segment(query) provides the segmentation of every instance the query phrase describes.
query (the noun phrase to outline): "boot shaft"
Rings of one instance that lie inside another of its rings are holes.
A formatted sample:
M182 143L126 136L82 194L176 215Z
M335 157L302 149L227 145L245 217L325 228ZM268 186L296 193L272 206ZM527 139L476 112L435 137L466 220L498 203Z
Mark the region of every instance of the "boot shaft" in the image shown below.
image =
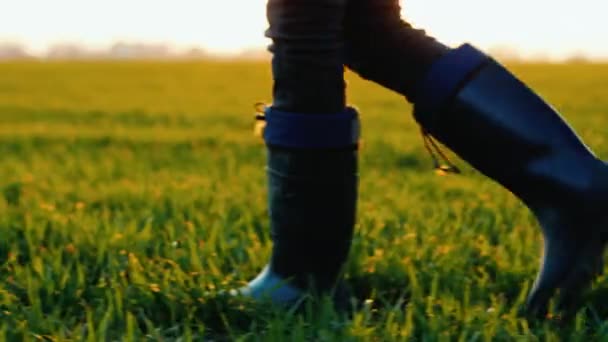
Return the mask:
M470 69L451 96L430 105L424 104L415 106L415 117L430 134L454 151L478 170L507 188L532 208L549 202L556 207L596 207L608 198L608 177L605 164L598 159L557 112L540 97L501 65L489 57L481 58L476 59L477 66Z
M355 221L358 180L358 157L357 146L360 132L358 115L353 108L348 108L342 112L333 114L300 114L285 112L271 108L266 111L266 128L264 134L267 147L268 202L273 249L269 267L270 271L285 279L289 279L294 286L303 289L313 287L321 291L329 289L334 285L347 258L351 243Z
M268 186L269 212L273 247L271 263L271 270L286 278L294 277L294 285L306 289L310 280L315 282L314 286L323 289L331 287L335 282L342 266L347 257L353 233L355 218L358 179L356 174L357 162L357 152L350 150L318 151L294 151L272 148L268 148Z

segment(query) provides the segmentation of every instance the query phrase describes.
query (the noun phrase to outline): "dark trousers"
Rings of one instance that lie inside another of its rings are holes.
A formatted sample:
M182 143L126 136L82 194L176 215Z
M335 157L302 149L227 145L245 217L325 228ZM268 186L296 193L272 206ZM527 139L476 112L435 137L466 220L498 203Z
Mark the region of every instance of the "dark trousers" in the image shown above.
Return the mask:
M342 111L345 105L344 65L363 77L401 94L411 101L417 85L431 64L446 51L447 47L401 19L399 0L268 0L267 15L270 25L266 35L273 40L269 50L273 53L272 67L274 80L273 95L273 107L284 111L300 113L334 113Z

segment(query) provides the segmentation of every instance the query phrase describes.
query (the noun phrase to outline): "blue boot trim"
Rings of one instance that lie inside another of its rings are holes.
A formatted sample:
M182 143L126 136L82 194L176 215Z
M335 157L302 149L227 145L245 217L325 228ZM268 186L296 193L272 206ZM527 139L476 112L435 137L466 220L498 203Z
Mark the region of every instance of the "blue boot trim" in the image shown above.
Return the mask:
M264 139L268 145L279 147L308 149L313 148L342 148L355 147L358 143L360 131L358 115L357 111L353 108L348 108L344 111L340 113L328 114L304 114L284 112L268 107L265 114L266 125L264 133Z
M245 287L235 291L237 295L241 295L252 298L256 300L260 300L267 299L276 304L282 304L287 305L295 303L303 294L302 291L288 284L285 279L282 278L270 270L269 266L266 266L260 274Z
M443 56L432 65L424 80L418 89L415 98L415 110L414 115L416 119L422 126L426 126L430 117L444 106L448 100L454 96L473 72L477 70L491 59L481 51L469 44L464 44L459 47L450 51Z

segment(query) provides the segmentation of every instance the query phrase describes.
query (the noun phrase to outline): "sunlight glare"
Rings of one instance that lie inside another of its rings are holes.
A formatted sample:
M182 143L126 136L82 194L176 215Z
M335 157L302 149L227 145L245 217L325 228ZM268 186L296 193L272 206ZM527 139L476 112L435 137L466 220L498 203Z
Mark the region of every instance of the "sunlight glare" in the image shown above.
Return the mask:
M52 1L30 0L18 0L5 4L0 12L0 41L21 41L33 51L41 51L52 44L69 42L80 43L93 47L105 47L117 41L167 43L180 47L200 46L212 51L233 52L248 48L264 48L269 42L263 35L267 25L265 14L265 0L235 0L231 1L201 0L148 1L142 0L56 0ZM562 55L579 51L591 56L608 56L608 45L602 43L608 40L608 27L603 18L606 12L604 0L589 0L577 2L562 0L519 0L505 1L461 0L457 1L435 0L402 0L404 16L419 28L423 28L430 34L451 46L468 40L484 48L499 46L511 46L531 54L545 54Z

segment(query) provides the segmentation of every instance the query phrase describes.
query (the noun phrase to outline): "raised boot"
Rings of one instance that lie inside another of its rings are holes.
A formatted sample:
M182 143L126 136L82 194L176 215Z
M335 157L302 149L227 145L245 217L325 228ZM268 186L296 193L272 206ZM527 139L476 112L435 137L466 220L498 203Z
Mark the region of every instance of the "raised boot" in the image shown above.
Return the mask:
M351 108L336 114L302 114L290 113L268 108L265 114L266 126L263 134L267 145L268 200L271 234L273 245L270 262L258 276L238 293L258 299L266 298L277 304L293 304L305 293L329 294L338 282L342 267L347 258L351 243L355 219L358 180L357 169L357 148L359 132L358 112Z
M541 225L545 243L541 268L527 301L527 308L531 313L543 314L555 291L560 289L563 308L574 303L582 290L589 286L595 275L601 272L603 255L608 231L608 167L591 152L556 111L529 88L496 61L470 45L466 44L447 53L434 63L420 87L414 102L414 115L424 131L444 144L482 173L501 184L524 202L535 215Z

